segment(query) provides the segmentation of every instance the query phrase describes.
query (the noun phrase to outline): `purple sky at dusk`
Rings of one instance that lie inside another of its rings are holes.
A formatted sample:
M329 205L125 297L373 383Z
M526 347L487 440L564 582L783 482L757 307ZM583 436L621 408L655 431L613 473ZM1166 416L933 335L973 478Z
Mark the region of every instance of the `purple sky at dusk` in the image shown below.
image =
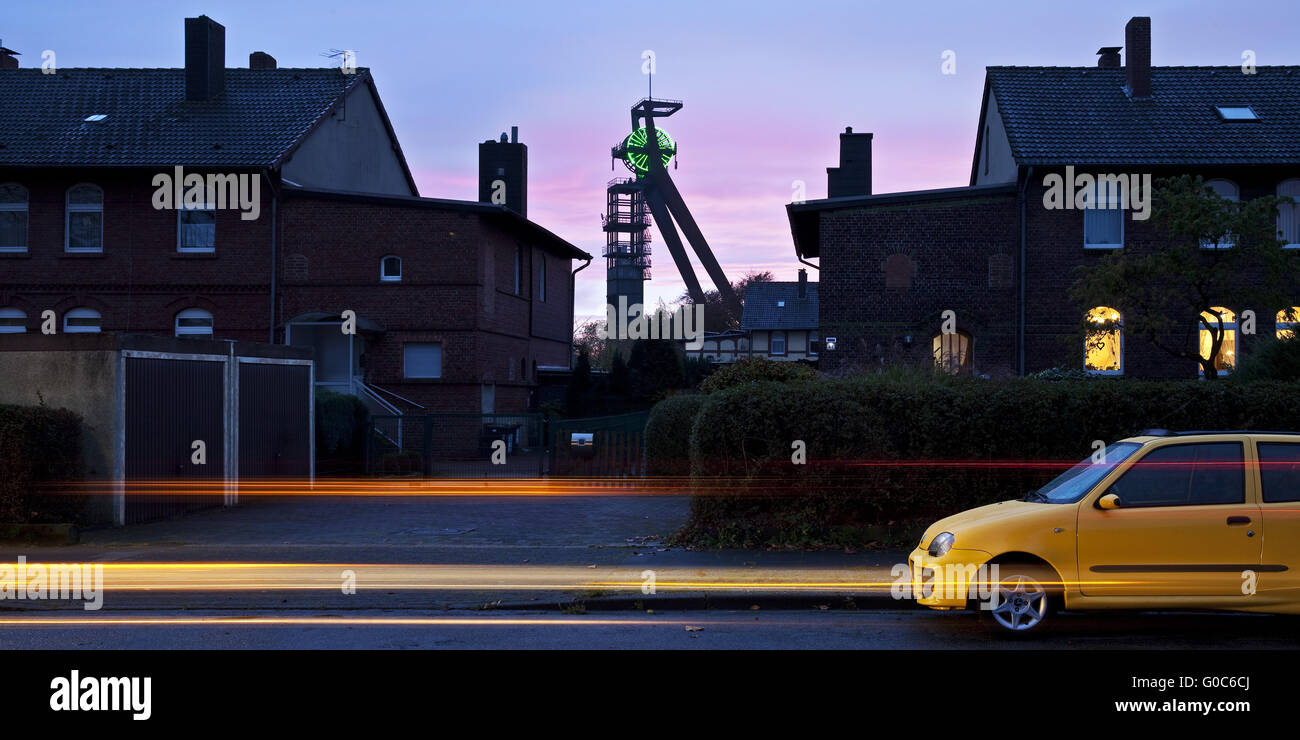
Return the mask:
M610 169L609 149L629 131L628 107L647 93L640 53L649 48L657 55L656 95L685 100L684 110L662 123L680 145L679 167L671 174L731 279L751 270L771 270L780 279L793 280L797 269L784 208L796 179L806 181L809 200L826 196L825 168L836 164L839 131L874 131L874 192L962 186L968 179L986 64L1094 66L1098 47L1123 45L1123 24L1133 15L1151 15L1153 65L1237 65L1244 49L1254 50L1259 64L1300 64L1300 4L1293 2L915 2L656 2L653 20L637 20L634 3L588 2L190 2L99 2L10 3L0 19L0 40L20 53L23 66L39 65L42 49L54 49L60 67L180 67L183 62L182 18L206 13L227 27L227 66L246 66L248 52L264 49L284 67L331 66L320 51L355 48L359 65L370 67L423 196L476 199L477 143L518 125L529 150L529 217L589 252L599 256L605 183L625 168ZM605 271L599 258L578 277L577 314L603 313ZM658 249L646 300L675 299L683 287L667 252ZM956 53L957 75L942 76L940 55L949 48Z

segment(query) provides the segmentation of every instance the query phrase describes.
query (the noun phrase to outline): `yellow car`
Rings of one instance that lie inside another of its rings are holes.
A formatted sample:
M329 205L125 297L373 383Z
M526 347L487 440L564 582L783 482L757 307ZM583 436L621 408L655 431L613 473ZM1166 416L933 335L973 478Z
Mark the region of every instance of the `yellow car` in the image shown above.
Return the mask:
M969 510L933 523L909 558L913 595L923 605L939 609L976 608L1001 627L1017 632L1038 628L1058 609L1206 609L1300 614L1300 434L1261 432L1174 432L1151 430L1108 446L1025 497Z

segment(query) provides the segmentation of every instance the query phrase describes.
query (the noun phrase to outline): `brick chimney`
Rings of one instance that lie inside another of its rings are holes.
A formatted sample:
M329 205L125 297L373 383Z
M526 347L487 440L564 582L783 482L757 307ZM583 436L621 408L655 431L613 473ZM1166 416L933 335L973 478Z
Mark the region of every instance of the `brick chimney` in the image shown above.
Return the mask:
M1125 65L1127 86L1130 97L1139 99L1151 97L1151 29L1149 17L1133 17L1125 26L1125 39L1127 54Z
M871 195L871 173L872 133L853 133L852 127L848 127L840 136L840 146L839 167L827 168L828 182L828 198Z
M1122 47L1101 47L1097 53L1099 56L1097 66L1100 68L1119 68L1121 65L1120 51Z
M225 88L225 30L223 26L205 15L194 18L185 18L185 75L186 101L202 101L211 100L221 95Z
M0 69L19 69L19 62L17 58L19 52L0 46Z
M479 145L479 201L491 203L498 190L493 184L498 180L504 183L504 206L527 218L527 147L518 141L518 127L512 125L510 139L502 132L499 141L487 140Z
M808 285L806 269L798 269L798 299L807 299L807 285Z
M249 65L250 69L277 69L277 61L273 56L261 51L254 51L249 56Z

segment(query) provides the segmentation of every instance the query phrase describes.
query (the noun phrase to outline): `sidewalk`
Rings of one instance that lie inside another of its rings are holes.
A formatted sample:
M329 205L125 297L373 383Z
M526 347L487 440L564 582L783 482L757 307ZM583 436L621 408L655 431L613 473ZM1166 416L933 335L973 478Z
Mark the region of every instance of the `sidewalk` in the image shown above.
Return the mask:
M906 560L904 552L796 552L749 550L697 551L666 547L662 542L686 522L690 501L684 496L628 495L625 490L611 495L522 497L485 495L423 498L303 498L255 501L238 507L199 512L177 519L85 533L79 545L56 547L0 545L0 564L14 564L20 555L31 563L104 563L104 611L149 609L445 609L494 608L572 610L719 608L835 608L900 603L890 597L891 567ZM0 609L82 609L79 601L0 601ZM355 594L342 592L348 580L356 585Z

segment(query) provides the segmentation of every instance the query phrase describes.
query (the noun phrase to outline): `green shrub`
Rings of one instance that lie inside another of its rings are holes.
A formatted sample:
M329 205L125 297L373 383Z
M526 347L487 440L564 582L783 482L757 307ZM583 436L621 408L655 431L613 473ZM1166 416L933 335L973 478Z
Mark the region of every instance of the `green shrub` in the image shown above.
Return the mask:
M58 489L59 482L80 481L83 477L82 418L70 410L53 408L1 405L0 410L0 523L22 523L81 522L85 516L86 499Z
M651 409L645 428L647 473L654 475L687 475L690 471L690 430L696 416L706 399L700 395L675 395L660 402Z
M1253 382L1265 380L1286 381L1300 381L1300 339L1292 338L1283 339L1270 338L1249 343L1249 349L1239 360L1238 366L1230 377L1238 382Z
M318 459L360 461L365 440L365 431L369 412L363 401L356 396L318 389L315 396L316 454Z
M701 382L700 389L702 393L710 393L745 384L769 381L784 382L813 379L817 374L809 365L793 362L778 362L759 357L743 359L717 370Z
M923 523L968 508L1024 495L1093 452L1094 439L1107 444L1150 428L1300 430L1300 382L1214 383L1191 381L1017 380L993 381L966 379L925 383L910 378L865 376L850 379L752 383L709 394L689 433L693 480L692 519L683 537L698 544L752 545L775 544L842 544L843 532ZM791 462L791 444L797 439L806 443L807 464Z

